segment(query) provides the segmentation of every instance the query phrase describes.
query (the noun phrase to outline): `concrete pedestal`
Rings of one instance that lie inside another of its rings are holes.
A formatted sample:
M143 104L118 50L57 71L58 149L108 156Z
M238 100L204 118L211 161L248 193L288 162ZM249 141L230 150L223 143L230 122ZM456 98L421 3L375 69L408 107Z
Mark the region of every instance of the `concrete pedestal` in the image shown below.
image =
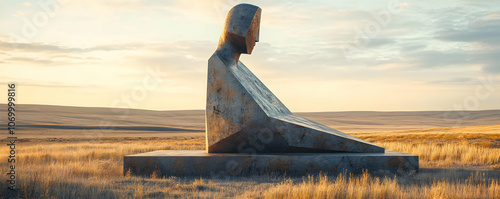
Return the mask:
M419 167L418 162L418 156L394 151L385 151L385 153L285 153L263 154L216 153L208 153L203 150L160 150L156 151L124 156L124 173L128 171L135 175L149 176L155 171L157 175L164 176L208 176L213 175L232 176L268 174L306 175L320 173L336 174L345 171L349 173L362 173L364 169L372 173L403 172L407 172L418 171Z

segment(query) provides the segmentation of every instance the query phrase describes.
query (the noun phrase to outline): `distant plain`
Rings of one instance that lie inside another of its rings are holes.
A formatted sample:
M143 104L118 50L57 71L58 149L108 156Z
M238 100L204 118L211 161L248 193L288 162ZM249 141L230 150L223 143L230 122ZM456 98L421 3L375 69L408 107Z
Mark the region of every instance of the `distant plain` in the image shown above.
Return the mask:
M5 189L0 190L0 198L7 198L16 194L24 198L209 198L237 197L242 198L500 198L500 110L471 111L463 112L432 111L412 112L328 112L296 114L384 147L388 150L395 150L418 155L420 159L421 172L389 176L355 175L345 174L334 176L326 174L300 177L278 176L230 177L210 177L206 178L163 176L135 177L123 171L123 155L159 150L199 150L205 148L204 133L204 110L172 111L162 111L34 105L17 105L18 145L18 193L12 193ZM8 152L6 146L0 150L0 171L6 173ZM0 175L0 186L6 187L7 175Z
M25 138L85 138L97 130L102 133L102 137L167 137L183 135L203 135L205 126L204 110L155 111L151 110L77 107L42 105L21 105L17 106L17 120L19 136ZM362 133L444 127L493 125L500 124L500 110L485 110L483 111L408 111L386 112L366 111L344 112L299 112L295 114L347 133ZM0 104L0 109L6 109L6 104Z

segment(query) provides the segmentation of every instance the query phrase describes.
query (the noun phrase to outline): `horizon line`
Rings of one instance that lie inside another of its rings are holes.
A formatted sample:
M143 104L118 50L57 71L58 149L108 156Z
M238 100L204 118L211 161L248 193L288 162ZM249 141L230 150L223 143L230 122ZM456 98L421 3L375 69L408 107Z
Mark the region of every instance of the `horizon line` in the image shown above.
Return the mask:
M371 110L361 111L357 110L357 111L342 110L334 111L330 110L324 111L293 111L291 112L300 113L315 113L338 112L469 112L492 111L500 111L500 107L499 109L491 109L469 110ZM27 103L29 104L15 104L18 105L22 105L45 106L56 106L61 107L84 108L92 108L115 109L125 109L136 110L157 111L206 111L203 109L177 109L161 110L155 109L133 108L112 107L100 106L87 106L69 105L47 104L31 104ZM0 103L0 106L8 105L6 103Z

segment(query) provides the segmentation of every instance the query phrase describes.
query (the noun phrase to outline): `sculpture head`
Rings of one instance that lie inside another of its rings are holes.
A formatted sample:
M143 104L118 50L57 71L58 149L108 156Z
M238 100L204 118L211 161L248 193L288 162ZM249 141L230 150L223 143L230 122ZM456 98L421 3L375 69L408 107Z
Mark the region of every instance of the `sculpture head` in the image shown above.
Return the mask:
M259 38L260 21L261 13L261 9L256 6L248 4L239 4L232 8L229 12L226 19L223 31L220 37L218 48L220 48L224 45L231 45L238 53L242 53L251 54L256 42L258 42Z

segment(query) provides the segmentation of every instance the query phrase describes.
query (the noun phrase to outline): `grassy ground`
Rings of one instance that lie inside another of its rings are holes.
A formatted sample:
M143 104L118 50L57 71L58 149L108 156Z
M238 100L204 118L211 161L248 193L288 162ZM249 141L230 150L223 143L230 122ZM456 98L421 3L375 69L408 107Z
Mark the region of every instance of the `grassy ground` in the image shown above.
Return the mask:
M173 197L186 198L198 197L205 198L223 198L228 197L251 198L424 198L500 198L500 186L497 182L500 178L500 125L486 126L443 128L381 132L359 133L352 134L382 146L389 150L394 150L420 155L421 173L398 176L377 177L366 174L354 176L346 174L336 176L322 175L298 177L270 176L211 178L190 178L153 176L146 178L123 175L123 155L131 154L162 149L185 150L204 149L205 142L203 137L152 138L148 139L132 138L105 138L97 142L81 139L42 139L20 140L17 146L18 158L17 168L18 176L18 194L23 198L169 198ZM0 167L7 174L7 151L1 150ZM7 175L0 175L0 186L7 187ZM0 194L4 198L13 193L2 187Z

